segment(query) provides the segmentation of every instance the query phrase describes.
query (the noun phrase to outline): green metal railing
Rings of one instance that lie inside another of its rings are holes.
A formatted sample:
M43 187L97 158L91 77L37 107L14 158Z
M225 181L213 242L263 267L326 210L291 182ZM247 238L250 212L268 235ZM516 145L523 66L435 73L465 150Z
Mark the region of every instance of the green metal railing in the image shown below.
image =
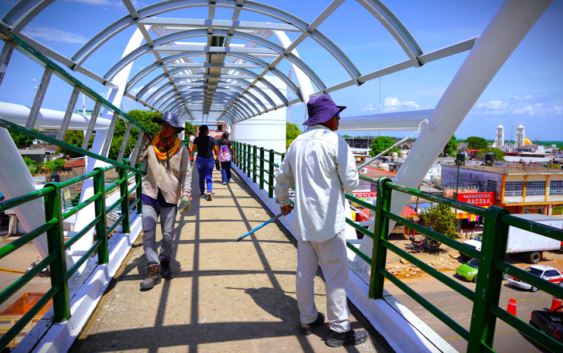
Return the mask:
M347 243L348 247L371 265L370 291L369 296L374 299L383 299L384 279L389 280L462 337L468 341L467 352L477 352L481 351L492 352L497 318L502 320L541 345L554 352L563 352L563 345L555 339L505 311L499 307L499 302L503 273L516 277L556 297L563 298L563 288L529 273L505 262L509 225L559 240L563 242L563 232L559 229L511 216L507 210L494 206L486 209L450 199L437 196L395 184L388 178L380 178L378 184L377 206L370 204L346 194L347 199L376 212L375 227L373 233L347 219L347 223L375 241L371 258L357 249L354 245ZM482 250L478 251L443 235L399 216L391 212L391 196L393 190L442 204L484 217L484 226ZM390 221L394 221L423 234L452 248L479 260L479 274L476 288L474 292L391 243L388 239ZM467 330L396 277L385 269L387 249L403 258L473 302L470 329Z
M104 176L106 171L116 168L114 165L103 168L96 168L91 172L63 182L55 182L47 184L41 189L0 203L0 212L15 207L21 206L28 202L44 198L46 223L33 230L11 243L0 248L0 260L46 232L48 247L48 255L42 261L0 293L0 305L7 300L48 266L50 266L51 280L51 289L9 330L0 339L0 350L7 346L18 334L49 301L53 298L54 322L61 322L70 319L70 307L68 287L68 279L97 251L99 265L109 262L108 235L121 224L123 233L130 233L129 211L137 204L137 213L141 213L140 202L142 191L141 183L142 177L140 172L127 175L125 168L119 168L120 179L106 187ZM61 189L93 177L94 195L63 213L61 193ZM65 242L63 230L63 220L71 216L94 202L96 217L78 233ZM97 240L91 248L68 270L64 251L75 243L94 227L96 232ZM106 225L106 215L120 204L122 214L109 230ZM120 199L108 208L106 205L106 194L118 186L120 191ZM128 189L128 178L135 174L137 184ZM129 207L129 194L136 191L137 195L135 202Z
M15 281L0 293L0 304L5 302L20 289L49 265L51 276L51 289L11 328L0 339L0 350L6 347L52 298L53 302L54 322L67 321L71 315L68 286L68 279L97 251L99 265L109 262L108 235L121 224L123 233L130 233L129 212L136 206L138 214L142 213L140 198L142 194L142 176L146 174L133 162L122 158L128 139L128 132L124 138L118 160L111 159L85 149L64 142L62 138L52 138L32 129L36 121L31 117L38 114L51 74L55 75L74 88L61 128L61 136L67 129L78 93L83 93L95 102L94 111L83 146L87 146L89 135L94 129L97 113L103 106L113 114L106 142L103 148L109 147L117 119L125 120L129 132L133 126L140 131L135 151L139 151L143 134L148 130L48 58L17 36L0 28L0 39L5 41L1 56L3 66L7 66L14 48L45 68L44 79L34 101L28 121L29 127L23 127L0 118L0 126L101 161L112 165L104 168L96 168L91 172L66 181L49 183L44 188L0 203L0 212L23 205L28 202L43 198L45 206L45 216L46 222L10 244L0 248L0 260L46 232L48 248L48 255L28 272ZM94 195L68 210L64 209L60 190L93 177ZM75 214L94 202L96 218L75 235L65 242L63 232L63 220ZM74 244L94 227L98 241L68 270L64 251ZM118 206L120 206L122 215L108 230L106 223L106 215ZM105 187L105 171L119 167L119 175L118 180ZM119 187L120 199L110 206L106 206L106 195ZM129 206L129 194L135 190L137 194L136 200ZM128 189L128 181L133 176L137 185ZM0 72L0 85L4 76L4 72ZM137 158L133 152L131 158Z
M274 191L274 167L279 168L279 164L275 162L276 156L280 156L282 161L285 157L285 153L277 152L273 150L265 150L264 148L235 141L231 141L235 152L238 157L238 162L235 163L241 170L245 174L252 179L254 183L258 183L261 190L267 190L269 198L272 198ZM265 163L269 165L265 169ZM268 187L265 189L264 184Z
M378 194L376 206L347 194L345 198L376 213L374 233L347 218L345 222L375 241L371 256L364 253L351 243L347 242L348 247L371 266L369 298L382 299L385 278L393 283L462 337L468 341L467 352L494 352L493 345L497 318L502 320L541 345L554 352L563 352L563 344L499 307L499 302L503 273L513 276L558 298L563 298L563 288L505 262L505 258L509 225L562 241L563 231L549 226L511 216L507 210L494 206L486 209L451 199L440 197L393 183L389 178L375 179L361 175L359 179L378 184ZM404 193L449 206L483 217L484 223L482 250L478 251L455 240L397 215L391 212L391 195L393 191ZM391 243L388 238L390 221L403 225L442 243L462 253L479 260L479 274L475 292ZM473 302L470 330L466 329L396 277L385 269L387 254L387 249L403 258ZM263 189L266 182L269 197L273 197L274 167L279 167L274 160L275 155L280 155L283 161L285 154L234 141L233 145L239 157L238 167L249 177L257 178L259 187Z

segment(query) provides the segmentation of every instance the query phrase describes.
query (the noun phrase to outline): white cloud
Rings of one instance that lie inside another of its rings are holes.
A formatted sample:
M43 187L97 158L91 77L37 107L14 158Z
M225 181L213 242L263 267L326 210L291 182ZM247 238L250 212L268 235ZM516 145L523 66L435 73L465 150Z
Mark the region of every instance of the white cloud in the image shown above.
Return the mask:
M478 103L477 106L478 109L490 109L494 110L505 109L508 107L508 103L504 102L501 100L491 100L491 101L484 103Z
M520 101L533 99L535 97L531 94L523 96L518 96L518 95L513 97L514 100Z
M363 108L360 110L365 111L372 111L376 110L376 107L373 106L375 105L369 104L367 105Z
M391 112L409 110L414 110L419 109L420 106L414 101L400 101L398 98L394 97L388 97L384 99L384 104L383 111L386 112Z
M556 115L563 115L563 107L555 106L554 108L556 112Z
M82 35L44 26L29 25L25 27L22 33L29 37L39 40L54 41L68 43L72 43L83 44L87 42L88 38Z
M530 115L535 115L535 110L533 106L531 105L526 105L526 106L519 108L514 109L512 110L512 114L521 115L525 115L523 114Z

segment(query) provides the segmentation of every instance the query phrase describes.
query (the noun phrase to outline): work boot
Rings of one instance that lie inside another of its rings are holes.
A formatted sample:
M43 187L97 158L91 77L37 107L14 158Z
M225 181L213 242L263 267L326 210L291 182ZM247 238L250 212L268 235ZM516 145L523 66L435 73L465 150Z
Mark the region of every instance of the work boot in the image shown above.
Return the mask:
M166 279L171 279L173 278L173 274L170 268L170 260L161 260L161 270L160 272L162 277Z
M141 288L147 290L152 289L155 285L160 283L161 281L161 277L158 270L159 270L159 266L153 266L147 268L147 277L140 284Z
M340 347L344 345L358 345L367 341L368 335L366 331L355 331L351 329L347 332L339 333L331 329L327 335L325 339L325 344L330 347Z
M323 313L319 312L318 315L317 319L312 323L308 324L301 324L299 327L299 332L301 335L305 335L307 336L313 333L313 332L316 328L321 326L323 325L325 320L325 315L324 317Z

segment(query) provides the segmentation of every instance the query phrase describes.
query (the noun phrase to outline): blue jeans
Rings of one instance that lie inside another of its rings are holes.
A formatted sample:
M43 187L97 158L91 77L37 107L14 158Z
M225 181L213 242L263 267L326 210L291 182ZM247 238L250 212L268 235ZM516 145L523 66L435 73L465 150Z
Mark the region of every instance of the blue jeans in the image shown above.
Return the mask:
M198 171L199 175L199 182L200 194L205 194L205 181L207 184L207 192L210 193L212 192L212 174L214 166L214 158L203 158L198 156L196 159L196 167Z
M222 181L225 182L229 182L231 178L231 161L227 161L229 162L221 162L222 174Z

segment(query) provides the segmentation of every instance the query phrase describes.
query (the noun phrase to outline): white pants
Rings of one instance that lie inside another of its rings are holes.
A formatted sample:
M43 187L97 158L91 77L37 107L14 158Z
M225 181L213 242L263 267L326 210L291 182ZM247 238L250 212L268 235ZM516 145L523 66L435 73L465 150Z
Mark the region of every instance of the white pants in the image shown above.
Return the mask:
M316 274L319 262L322 269L325 280L327 304L327 314L331 329L337 332L346 332L350 330L349 312L346 295L345 288L349 273L346 248L345 230L333 238L322 243L298 240L298 263L296 280L297 296L301 324L309 324L317 320L318 312L314 300L314 278Z

